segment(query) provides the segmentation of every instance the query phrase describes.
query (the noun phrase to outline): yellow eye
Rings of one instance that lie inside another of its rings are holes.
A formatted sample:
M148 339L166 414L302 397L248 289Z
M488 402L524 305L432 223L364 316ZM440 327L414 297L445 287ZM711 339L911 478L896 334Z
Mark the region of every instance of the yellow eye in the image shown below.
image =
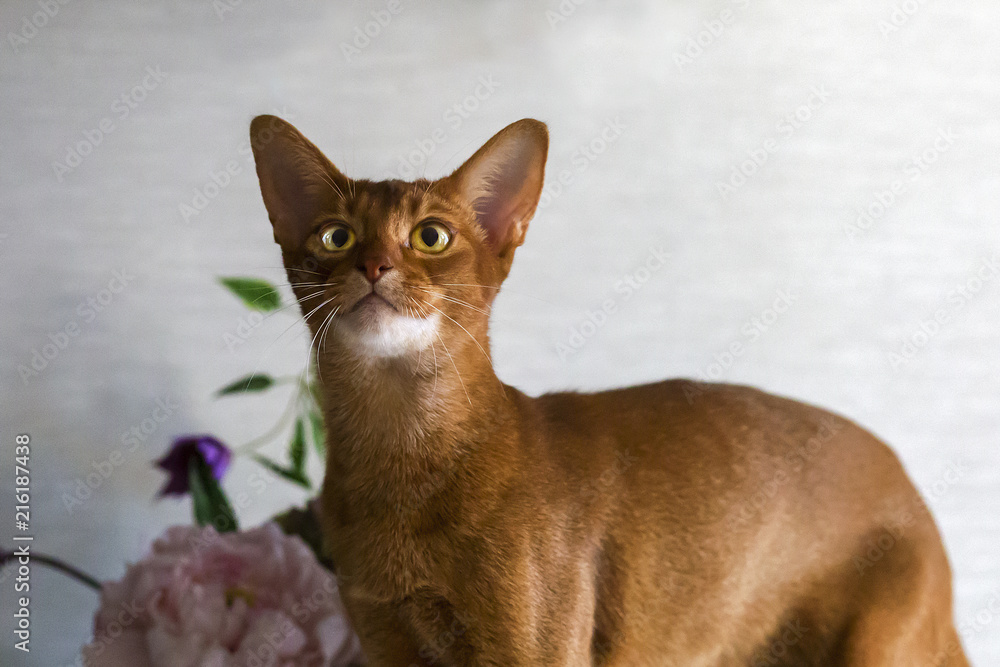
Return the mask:
M344 224L340 223L333 223L324 228L320 235L320 241L325 250L336 252L346 250L353 246L356 240L355 234L351 228Z
M414 248L422 252L433 254L439 253L446 249L449 244L451 237L449 230L442 223L430 221L422 223L415 227L411 234L411 243Z

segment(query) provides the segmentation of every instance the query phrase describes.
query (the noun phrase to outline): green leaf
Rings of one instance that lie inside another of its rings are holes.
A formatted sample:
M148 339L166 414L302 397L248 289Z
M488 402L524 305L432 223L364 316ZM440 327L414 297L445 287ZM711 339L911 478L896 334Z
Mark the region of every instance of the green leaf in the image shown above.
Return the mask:
M222 396L236 393L259 392L267 389L275 384L274 379L267 375L257 374L253 374L239 379L217 391L217 396Z
M298 473L275 462L261 455L253 455L254 460L277 475L289 481L308 489L312 488L311 483L303 473Z
M245 277L223 277L218 280L243 301L246 306L252 309L267 312L274 311L281 307L281 300L279 292L271 283L261 279Z
M289 445L288 456L291 470L300 478L306 479L305 470L305 459L306 449L304 423L300 416L296 421L292 440Z
M238 531L238 525L236 517L225 493L213 475L210 467L201 456L193 456L190 461L188 470L190 491L193 501L193 510L195 522L200 526L213 525L218 532Z
M318 516L314 510L315 503L307 502L303 508L291 508L272 518L285 534L298 536L308 545L322 565L332 571L336 570L333 563L329 558L323 546L323 535Z
M322 416L318 410L312 409L309 413L309 417L311 429L311 437L315 450L320 456L325 457L326 451L326 431L324 422Z

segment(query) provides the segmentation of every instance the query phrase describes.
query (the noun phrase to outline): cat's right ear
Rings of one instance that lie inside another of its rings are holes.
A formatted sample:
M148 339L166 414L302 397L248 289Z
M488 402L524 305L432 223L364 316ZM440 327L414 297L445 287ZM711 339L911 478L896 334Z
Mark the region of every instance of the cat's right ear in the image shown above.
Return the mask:
M541 196L548 145L548 133L545 124L533 119L523 119L505 127L446 179L456 185L459 193L474 209L478 223L485 233L490 247L509 264L514 249L523 243L529 222L533 216Z
M348 179L325 157L321 151L290 124L276 116L262 115L253 119L250 126L250 140L264 203L273 227L275 240L285 249L296 249L303 244L319 211L333 199L342 198L344 193L349 191Z

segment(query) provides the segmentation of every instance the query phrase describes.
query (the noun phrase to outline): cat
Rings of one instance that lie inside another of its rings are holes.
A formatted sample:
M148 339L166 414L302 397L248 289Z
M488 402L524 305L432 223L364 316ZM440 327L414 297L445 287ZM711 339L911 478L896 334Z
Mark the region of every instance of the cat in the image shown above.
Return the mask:
M676 380L600 393L555 393L532 398L500 381L492 368L488 331L490 310L540 199L548 146L547 126L528 118L502 129L447 178L411 182L354 180L344 175L293 126L274 116L259 116L251 123L251 142L263 198L291 283L312 336L328 438L328 459L320 502L325 542L336 567L346 608L372 667L437 665L502 666L710 666L733 665L968 666L952 619L950 570L942 542L925 505L888 447L847 419L748 387Z

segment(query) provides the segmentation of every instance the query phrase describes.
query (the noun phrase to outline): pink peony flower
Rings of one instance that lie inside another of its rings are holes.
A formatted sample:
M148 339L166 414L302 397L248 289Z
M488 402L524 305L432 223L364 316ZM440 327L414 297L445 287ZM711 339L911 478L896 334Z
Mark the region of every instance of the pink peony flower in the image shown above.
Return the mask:
M313 553L299 538L286 535L271 522L253 530L220 534L210 527L172 527L154 543L150 556L128 568L123 580L103 585L101 607L96 614L94 640L83 649L84 664L90 667L342 667L363 662L359 641L351 628L340 600L335 577L318 563Z

